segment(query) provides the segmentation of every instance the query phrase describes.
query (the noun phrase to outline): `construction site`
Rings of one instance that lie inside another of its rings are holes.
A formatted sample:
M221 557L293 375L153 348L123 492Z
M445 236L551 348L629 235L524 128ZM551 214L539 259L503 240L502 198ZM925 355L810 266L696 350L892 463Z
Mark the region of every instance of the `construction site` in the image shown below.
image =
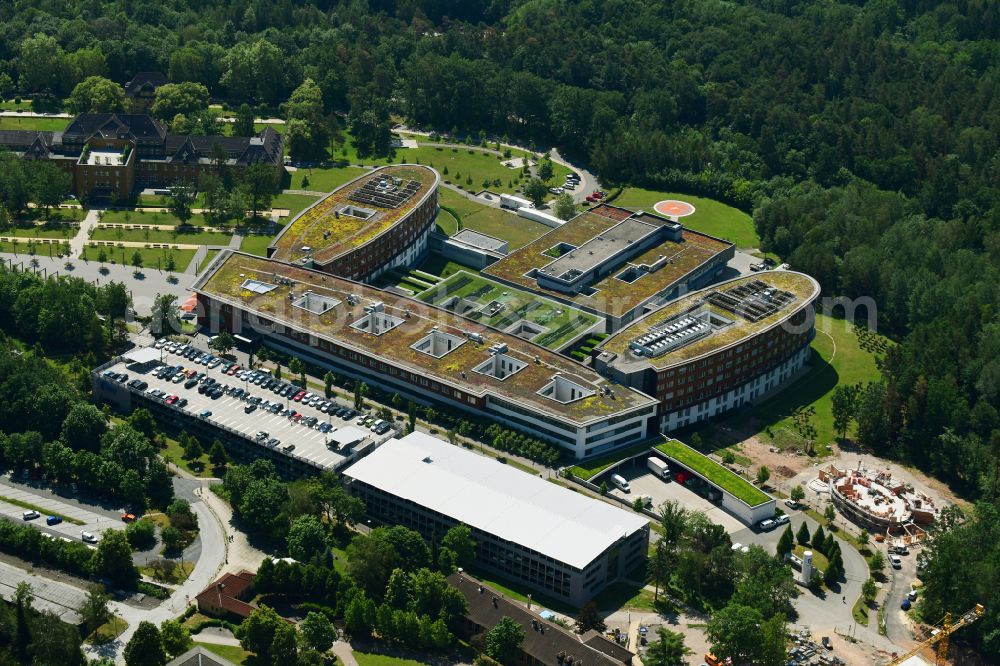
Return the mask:
M856 469L840 469L832 464L818 471L818 481L827 485L832 501L843 516L877 536L890 537L904 545L918 544L926 535L926 528L934 522L938 514L939 508L933 499L904 480L893 476L889 469L866 468L860 461Z

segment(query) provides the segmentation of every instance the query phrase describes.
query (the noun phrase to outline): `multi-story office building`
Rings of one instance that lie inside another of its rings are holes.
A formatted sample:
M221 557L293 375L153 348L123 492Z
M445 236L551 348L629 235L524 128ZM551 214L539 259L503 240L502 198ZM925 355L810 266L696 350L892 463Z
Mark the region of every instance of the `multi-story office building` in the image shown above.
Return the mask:
M610 378L657 398L660 404L660 430L667 432L764 398L794 376L806 364L815 332L813 304L820 292L819 284L807 275L789 271L771 271L748 277L738 278L689 295L647 315L605 340L594 352L594 368Z
M350 492L364 499L369 516L382 523L406 525L429 538L440 538L450 528L461 523L470 527L476 544L476 567L497 573L551 597L580 607L612 582L621 580L645 559L650 525L644 517L585 496L417 431L399 440L391 440L342 472Z
M212 333L224 330L261 339L263 343L312 363L400 394L424 404L445 405L519 429L559 446L578 459L646 438L657 401L633 389L611 383L591 369L523 339L418 301L328 274L246 254L223 251L195 283L199 322Z
M359 281L369 280L396 267L415 264L425 255L438 209L438 187L441 179L435 170L421 165L394 165L380 168L359 177L332 192L302 212L287 224L268 249L268 257Z
M544 295L606 318L608 332L613 332L637 318L690 291L710 283L718 277L734 254L734 244L683 227L680 223L651 213L630 210L605 204L584 212L489 266L484 272L500 281Z

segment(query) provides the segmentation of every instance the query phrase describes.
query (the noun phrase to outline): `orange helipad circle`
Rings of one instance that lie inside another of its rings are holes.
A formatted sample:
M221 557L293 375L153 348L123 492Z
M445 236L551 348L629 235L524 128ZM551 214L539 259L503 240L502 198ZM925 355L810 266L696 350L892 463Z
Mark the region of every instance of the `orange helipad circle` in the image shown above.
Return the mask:
M682 217L690 215L695 212L695 207L691 204L683 201L675 200L664 200L655 204L654 209L657 213L673 217Z

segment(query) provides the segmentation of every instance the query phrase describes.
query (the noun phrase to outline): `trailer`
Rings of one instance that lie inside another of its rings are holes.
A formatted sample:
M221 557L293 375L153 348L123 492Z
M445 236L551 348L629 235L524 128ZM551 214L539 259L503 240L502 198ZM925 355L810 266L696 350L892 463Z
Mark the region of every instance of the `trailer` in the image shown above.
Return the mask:
M663 480L668 481L670 480L670 470L668 464L658 457L649 457L647 460L647 465L652 473Z
M512 210L516 210L520 208L534 208L531 202L525 199L513 195L502 193L500 196L500 207Z

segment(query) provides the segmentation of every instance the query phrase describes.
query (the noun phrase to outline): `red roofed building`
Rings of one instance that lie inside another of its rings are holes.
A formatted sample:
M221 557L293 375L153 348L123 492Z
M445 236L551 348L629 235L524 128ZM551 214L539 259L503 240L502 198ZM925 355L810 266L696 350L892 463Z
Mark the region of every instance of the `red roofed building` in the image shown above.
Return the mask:
M195 597L200 612L207 615L222 616L230 614L243 618L248 617L256 608L245 600L254 578L254 573L244 570L235 574L227 573L211 584Z

